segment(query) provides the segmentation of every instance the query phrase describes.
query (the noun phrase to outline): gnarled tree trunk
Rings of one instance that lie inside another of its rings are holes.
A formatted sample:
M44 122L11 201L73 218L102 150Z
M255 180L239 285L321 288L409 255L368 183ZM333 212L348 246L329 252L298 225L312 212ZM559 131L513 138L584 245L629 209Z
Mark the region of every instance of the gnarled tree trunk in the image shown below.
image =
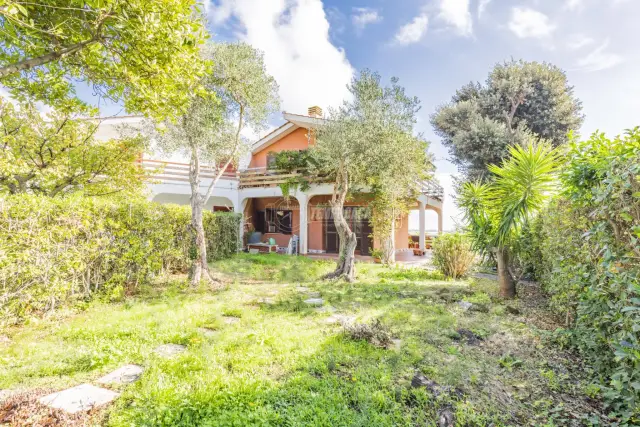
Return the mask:
M501 297L506 298L514 298L516 294L516 286L508 267L508 252L506 248L502 247L498 247L496 250L496 256L500 294Z
M341 169L337 174L336 181L334 185L334 191L330 202L332 214L340 242L339 249L339 259L337 263L335 271L326 275L324 278L343 278L350 282L354 280L355 276L355 251L357 244L357 239L356 235L350 228L344 216L344 204L348 191L348 175L345 169Z

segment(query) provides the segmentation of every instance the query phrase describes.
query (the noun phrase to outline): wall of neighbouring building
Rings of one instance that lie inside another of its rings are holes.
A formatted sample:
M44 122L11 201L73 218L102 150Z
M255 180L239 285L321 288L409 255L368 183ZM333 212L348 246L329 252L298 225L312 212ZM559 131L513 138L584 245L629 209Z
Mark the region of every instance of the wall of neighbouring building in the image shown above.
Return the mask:
M249 166L251 168L263 168L267 166L267 156L269 152L277 152L287 150L303 150L309 148L309 141L307 136L308 130L303 128L299 128L273 144L258 152L253 154Z

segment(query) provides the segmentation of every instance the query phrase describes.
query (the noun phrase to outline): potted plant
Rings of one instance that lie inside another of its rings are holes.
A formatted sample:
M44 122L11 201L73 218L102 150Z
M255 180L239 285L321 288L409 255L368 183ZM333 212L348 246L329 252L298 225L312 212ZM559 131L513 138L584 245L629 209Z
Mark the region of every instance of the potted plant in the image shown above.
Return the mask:
M383 253L381 249L373 249L375 250L371 251L371 255L373 258L375 263L381 263L382 261L382 259Z

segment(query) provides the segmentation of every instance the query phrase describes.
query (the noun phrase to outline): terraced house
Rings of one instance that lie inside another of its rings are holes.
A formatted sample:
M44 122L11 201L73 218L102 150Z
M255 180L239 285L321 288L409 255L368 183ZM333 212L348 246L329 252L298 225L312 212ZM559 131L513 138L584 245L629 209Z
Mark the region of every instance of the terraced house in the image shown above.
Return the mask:
M275 170L273 163L275 153L285 150L306 150L315 143L313 131L323 125L322 110L318 107L310 107L307 116L283 112L283 124L257 141L252 146L250 157L239 170L229 167L218 182L206 208L218 211L223 210L234 211L243 215L243 233L252 232L252 239L275 242L279 248L287 247L294 236L299 236L298 250L300 254L330 254L338 252L339 240L329 208L333 185L324 183L313 183L307 191L294 190L289 197L284 197L280 186L295 173ZM153 170L162 167L149 186L151 200L162 203L189 204L190 188L188 184L188 164L164 159L154 159L142 158L143 167ZM368 256L378 243L373 240L368 197L364 194L358 198L345 203L345 216L357 235L358 243L356 254ZM419 248L425 250L426 209L437 212L437 231L442 232L443 188L435 182L425 180L422 184L422 191L411 208L419 211ZM408 213L395 222L395 251L407 251L410 245ZM107 119L101 123L100 136L105 138L117 136L117 126L123 122L136 123L142 119L135 117ZM207 187L213 177L214 169L203 169L202 187Z

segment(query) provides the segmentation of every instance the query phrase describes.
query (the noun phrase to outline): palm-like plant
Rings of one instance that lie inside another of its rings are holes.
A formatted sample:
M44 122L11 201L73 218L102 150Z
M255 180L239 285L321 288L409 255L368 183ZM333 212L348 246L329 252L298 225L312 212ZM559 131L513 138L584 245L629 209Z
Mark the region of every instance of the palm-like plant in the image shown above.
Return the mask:
M463 184L458 203L465 213L465 217L476 248L482 252L494 254L498 265L498 272L501 296L511 298L515 296L515 283L509 268L509 259L508 248L523 226L543 205L545 201L552 193L555 187L555 179L560 163L560 157L557 150L544 143L531 143L526 146L512 146L509 151L509 155L500 166L494 165L488 166L492 175L489 181L484 183L477 181Z

